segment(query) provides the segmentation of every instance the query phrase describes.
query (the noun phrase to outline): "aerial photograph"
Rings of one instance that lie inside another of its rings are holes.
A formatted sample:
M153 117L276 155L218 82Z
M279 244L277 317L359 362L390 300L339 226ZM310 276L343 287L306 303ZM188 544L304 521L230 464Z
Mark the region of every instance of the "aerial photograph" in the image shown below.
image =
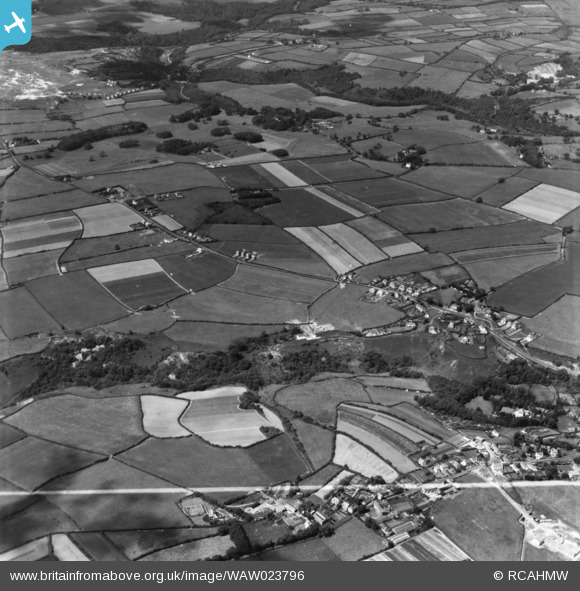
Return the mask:
M580 0L32 0L32 16L19 12L20 0L0 15L0 211L0 561L515 561L580 561Z

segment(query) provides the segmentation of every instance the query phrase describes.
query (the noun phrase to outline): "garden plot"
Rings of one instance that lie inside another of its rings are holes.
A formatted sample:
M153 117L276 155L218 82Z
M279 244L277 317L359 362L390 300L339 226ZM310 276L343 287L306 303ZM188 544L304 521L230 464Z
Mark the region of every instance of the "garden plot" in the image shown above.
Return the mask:
M78 218L69 212L46 215L39 217L28 218L8 223L2 228L2 232L4 244L3 251L4 258L9 258L27 254L59 249L67 247L72 241L78 237L82 228L81 223Z
M164 397L166 396L144 395L140 397L143 419L143 428L145 432L154 437L161 438L187 437L192 434L180 425L179 419L187 408L189 404L186 400Z
M517 213L540 222L551 224L555 222L580 206L580 193L578 192L546 184L541 184L502 207L505 209Z
M223 387L212 390L179 394L178 398L190 401L189 406L181 418L181 422L188 430L202 438L212 445L247 447L267 438L261 431L261 427L279 427L279 419L273 424L263 415L254 410L244 410L239 408L239 397L247 390L242 387Z
M324 233L317 228L311 227L305 228L286 228L286 230L299 239L313 250L322 258L339 274L343 274L362 266L359 262Z
M84 227L83 231L82 238L87 238L117 234L128 232L132 230L131 225L143 222L143 218L132 210L119 203L108 203L79 209L74 211L82 221Z
M346 466L350 469L367 477L382 476L386 483L396 480L398 476L397 472L376 454L369 449L348 436L338 432L336 438L335 451L333 461L336 465Z
M335 225L322 226L319 228L354 257L364 265L370 264L388 258L385 253L364 236L352 228L344 224L333 224Z

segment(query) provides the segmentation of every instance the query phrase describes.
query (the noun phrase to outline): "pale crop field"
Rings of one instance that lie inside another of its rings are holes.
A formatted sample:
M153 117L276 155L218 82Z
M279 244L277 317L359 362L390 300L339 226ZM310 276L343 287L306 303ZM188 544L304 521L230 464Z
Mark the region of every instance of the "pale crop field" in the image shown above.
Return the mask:
M143 222L143 218L139 215L126 207L118 203L107 203L75 210L74 211L83 222L84 228L82 237L86 238L112 235L131 231L131 225L136 223Z
M377 476L382 476L386 482L392 482L398 477L397 472L383 460L364 446L345 435L338 433L336 437L336 443L333 463L340 465L347 466L352 470L368 477Z
M531 219L549 224L550 225L580 206L580 193L566 189L546 184L541 184L502 207L505 209L520 214Z
M143 395L140 398L143 415L143 428L145 432L154 437L161 438L165 438L188 437L192 434L179 423L179 419L183 414L189 405L187 400L162 396L148 395Z

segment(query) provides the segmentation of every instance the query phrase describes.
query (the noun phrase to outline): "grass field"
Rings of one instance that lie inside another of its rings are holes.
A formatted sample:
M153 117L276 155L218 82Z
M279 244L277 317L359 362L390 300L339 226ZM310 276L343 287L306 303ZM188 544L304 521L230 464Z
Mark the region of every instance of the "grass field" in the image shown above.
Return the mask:
M239 265L234 275L220 286L235 291L247 293L274 298L306 303L311 303L334 286L331 282L306 277L294 276L278 271L252 265Z
M25 254L40 252L47 250L58 249L68 246L80 234L81 224L77 217L70 212L49 214L44 216L27 218L11 222L2 228L2 233L4 241L3 253L4 259Z
M106 202L102 198L92 195L90 195L78 190L69 191L50 195L7 202L2 209L1 221L10 221L16 219L42 215L100 204Z
M417 234L413 235L413 240L423 247L433 251L451 253L473 249L480 249L496 247L521 245L542 243L544 237L555 234L555 228L529 220L523 220L514 223L476 228L454 230L443 232Z
M307 321L307 310L305 304L237 292L216 286L195 294L185 296L173 303L172 307L182 320L244 324L262 324L266 325L281 324L296 321L302 323Z
M462 263L464 267L477 284L483 289L488 290L493 287L498 287L513 280L522 275L534 270L551 264L557 262L560 256L558 252L527 255L511 257L504 257L471 263Z
M555 222L580 206L580 193L557 187L546 184L541 184L507 204L503 208L540 222L551 224Z
M580 316L580 297L566 294L534 317L525 321L526 326L532 330L541 334L545 337L533 342L534 347L550 350L557 354L565 355L575 359L580 353L580 347L578 343L577 320Z
M236 264L232 261L211 254L207 254L203 256L187 259L182 255L172 255L158 259L157 261L166 273L167 273L182 286L195 292L202 290L224 281L231 277L236 272Z
M414 404L413 398L415 394L414 390L409 391L390 388L382 386L366 386L366 390L373 403L383 405L389 406L397 404L400 402L407 402Z
M48 345L50 341L49 337L27 337L11 340L5 339L0 341L0 363L22 355L29 355L43 351Z
M141 427L140 408L138 397L125 397L93 399L66 394L59 395L36 401L28 405L18 412L5 419L6 424L11 425L31 435L69 447L101 454L110 455L128 448L143 440L147 436Z
M62 330L60 326L40 305L25 287L13 289L0 292L0 327L9 339L13 339L37 333L60 333Z
M326 545L324 540L320 538L313 539L291 544L267 551L259 555L256 559L264 562L275 561L293 562L296 561L323 561L327 562L334 561L340 561L340 558Z
M335 530L334 535L325 539L325 543L341 560L350 561L356 561L380 551L388 547L388 542L383 538L374 532L370 532L360 519L352 518Z
M210 235L218 241L231 242L245 242L284 245L301 244L298 240L280 228L269 225L250 225L214 224L208 227Z
M129 333L144 334L152 334L160 332L172 326L176 321L167 306L165 306L152 310L142 311L101 326L107 332L125 334Z
M300 440L303 444L307 454L316 471L329 463L332 459L334 447L334 434L328 430L323 429L313 424L296 419L293 424L298 434Z
M341 183L339 186L340 190L355 197L368 204L375 207L384 207L394 205L445 200L451 198L451 196L431 189L422 187L418 185L393 178L382 178L378 179Z
M146 433L154 437L161 438L187 437L192 434L180 424L179 420L189 405L189 403L185 400L152 395L145 395L140 397L141 409L142 413L143 429Z
M368 477L378 476L382 476L386 483L391 482L398 477L397 472L388 464L376 454L366 447L344 434L338 433L336 436L335 451L333 461L336 464L346 466L351 470Z
M326 234L317 228L313 227L303 227L301 228L286 228L290 233L302 241L324 260L339 274L344 274L361 266L361 263L335 242Z
M430 167L423 167L406 175L404 180L449 194L461 197L471 198L496 185L499 178L510 176L514 173L514 168L490 167L475 167L463 166L455 167L451 166L439 167L434 166Z
M197 437L178 439L150 439L120 455L122 461L147 471L177 485L194 489L198 487L248 487L265 486L294 478L299 474L305 474L307 468L297 454L288 438L282 435L245 449L213 447ZM216 493L217 498L231 498L239 496L239 491ZM172 462L167 461L168 456L172 458Z
M311 160L307 163L313 170L334 183L348 181L356 181L364 179L371 179L385 176L378 171L351 160L338 159L334 161L328 160L322 162L318 162Z
M436 525L456 544L475 561L495 561L518 560L523 536L523 531L517 522L519 514L501 495L498 491L492 488L462 490L460 495L452 499L440 501L433 510L432 517Z
M580 501L580 489L574 486L570 486L557 491L553 488L547 487L534 487L517 489L524 503L532 506L532 511L536 514L543 514L552 519L559 519L575 530L580 529L580 515L577 509Z
M571 242L566 247L563 261L531 272L522 277L511 282L498 289L489 299L489 304L497 306L503 306L508 310L530 317L536 315L565 294L580 295L580 277L577 271L580 260L580 244Z
M269 219L275 224L281 227L296 226L311 226L338 223L354 217L354 213L345 211L340 203L335 206L328 202L328 198L322 199L311 192L303 189L289 189L275 193L282 202L260 208L257 212Z
M451 265L449 266L443 267L430 271L426 271L422 272L422 276L435 285L440 287L444 287L468 280L470 277L463 267L459 265Z
M404 317L403 313L382 303L367 303L360 299L367 292L367 287L348 284L343 288L337 286L318 299L310 308L311 319L321 324L331 324L338 330L358 331L366 329L390 324Z
M76 529L91 531L181 527L190 525L190 521L180 510L176 504L180 497L184 496L185 492L181 493L152 492L120 495L116 494L105 494L92 496L89 504L86 495L80 494L58 495L51 498L55 505L72 518L78 525ZM171 488L171 484L147 473L113 459L108 460L63 476L51 482L46 488L56 490L81 490L156 489Z
M190 541L149 554L138 560L145 561L200 561L217 555L222 556L230 549L234 547L234 544L228 535L218 536L209 537L194 541Z
M526 168L519 173L518 177L529 179L538 183L542 183L566 189L570 191L577 191L580 184L580 171L574 170L565 170L547 169L549 170L530 168Z
M128 208L119 203L107 203L75 210L76 215L78 216L83 224L83 231L82 238L90 238L102 236L107 236L131 231L131 225L143 222L143 218L139 215Z
M374 217L365 217L358 220L351 220L346 224L354 228L373 242L385 253L390 257L393 258L420 252L422 250L420 246L411 241L400 232L382 221Z
M355 382L345 379L337 378L327 380L310 382L305 384L285 387L276 394L275 398L277 403L292 410L301 412L322 424L334 425L336 421L336 408L341 402L350 401L358 401L369 402L370 400L363 387Z
M2 466L0 473L3 478L16 485L26 490L33 490L62 474L80 469L103 459L102 455L79 450L54 443L41 440L34 437L27 437L0 451L0 462Z
M178 222L184 226L190 228L195 228L204 221L207 217L213 213L211 209L205 205L208 203L223 202L231 202L231 195L226 189L217 187L205 187L181 192L184 198L171 200L153 201L163 211L170 215Z
M394 206L385 209L377 217L394 226L405 233L418 233L430 231L433 227L436 231L446 231L454 229L469 228L492 225L500 225L518 221L520 216L494 208L460 199L445 201Z
M279 181L276 182L276 178L271 179L272 175L266 176L265 169L256 168L248 165L242 166L229 166L219 170L219 175L224 181L227 186L235 188L244 187L258 187L268 189L284 187L285 185Z
M453 165L503 166L514 165L514 158L505 157L492 148L490 145L480 141L441 147L428 152L429 161L434 164ZM518 166L520 162L518 158Z
M39 174L31 174L27 169L19 169L16 173L6 180L5 184L0 189L0 201L14 201L42 195L48 195L62 192L68 188L66 184L51 180Z
M127 314L127 310L105 290L85 271L79 271L62 275L54 275L34 280L27 283L27 288L46 310L61 324L69 330L79 330L118 319Z
M127 557L118 550L104 534L95 532L84 532L82 533L75 533L70 536L74 543L82 549L83 553L90 557L93 561L126 561Z
M217 534L217 528L213 527L196 528L186 527L185 528L128 531L116 531L106 532L106 537L112 541L115 546L121 550L128 559L133 560L137 559L143 556L159 550Z
M177 343L185 345L192 351L208 351L225 350L234 341L241 338L260 336L263 332L270 333L278 332L284 329L283 325L247 325L206 322L188 322L178 321L171 327L164 331L165 335Z
M0 449L8 446L24 438L26 434L4 422L0 424Z
M6 259L2 262L7 277L8 283L12 286L26 282L44 276L57 274L59 271L57 264L60 257L64 252L64 249L60 249L37 253Z

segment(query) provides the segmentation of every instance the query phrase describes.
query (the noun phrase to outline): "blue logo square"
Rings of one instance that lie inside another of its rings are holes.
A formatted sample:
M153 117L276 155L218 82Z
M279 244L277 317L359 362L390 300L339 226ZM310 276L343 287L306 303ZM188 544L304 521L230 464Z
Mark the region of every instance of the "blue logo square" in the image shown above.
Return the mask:
M32 14L31 5L31 0L0 0L0 52L6 47L14 45L25 45L30 41L32 25L31 18Z

